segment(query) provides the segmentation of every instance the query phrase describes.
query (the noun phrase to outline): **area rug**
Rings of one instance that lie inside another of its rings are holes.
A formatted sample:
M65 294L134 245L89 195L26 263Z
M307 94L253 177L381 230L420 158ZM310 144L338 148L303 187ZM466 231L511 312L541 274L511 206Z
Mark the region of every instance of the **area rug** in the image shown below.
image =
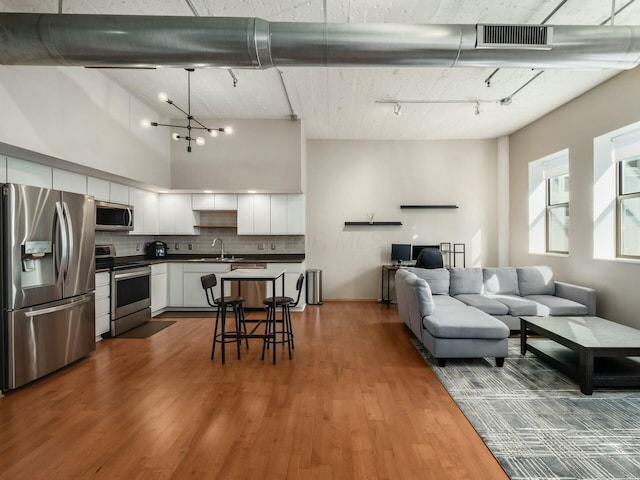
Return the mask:
M509 353L503 368L496 367L494 358L447 360L446 367L439 367L436 361L416 339L411 340L511 479L515 480L524 479L640 479L640 389L596 389L591 397L580 393L577 383L530 353L520 355L519 338L510 338Z
M177 322L175 321L164 321L154 320L145 323L126 332L117 336L117 338L147 338Z

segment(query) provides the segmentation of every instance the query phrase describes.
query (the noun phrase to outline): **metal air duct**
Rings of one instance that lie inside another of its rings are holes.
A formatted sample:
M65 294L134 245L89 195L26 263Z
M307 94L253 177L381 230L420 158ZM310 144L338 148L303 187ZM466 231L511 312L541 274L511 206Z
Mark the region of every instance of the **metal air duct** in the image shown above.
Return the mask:
M209 67L266 69L271 67L314 66L357 66L494 67L598 69L631 69L640 63L640 26L560 26L368 24L343 24L272 22L254 18L56 14L0 13L0 65L30 65L145 68L162 67L204 68Z

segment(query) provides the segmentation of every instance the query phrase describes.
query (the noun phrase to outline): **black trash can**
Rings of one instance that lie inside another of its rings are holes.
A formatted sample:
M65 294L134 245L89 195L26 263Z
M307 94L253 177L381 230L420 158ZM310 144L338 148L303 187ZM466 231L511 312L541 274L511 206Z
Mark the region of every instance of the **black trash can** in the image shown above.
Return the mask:
M318 269L308 269L306 273L307 280L306 283L306 303L312 305L322 305L322 270Z

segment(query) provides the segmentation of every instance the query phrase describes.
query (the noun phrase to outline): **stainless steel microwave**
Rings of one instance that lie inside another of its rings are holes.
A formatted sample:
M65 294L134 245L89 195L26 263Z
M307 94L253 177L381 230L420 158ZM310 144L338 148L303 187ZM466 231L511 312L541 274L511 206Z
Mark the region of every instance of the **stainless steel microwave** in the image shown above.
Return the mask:
M96 211L96 231L129 231L134 229L134 215L133 206L101 201L95 201Z

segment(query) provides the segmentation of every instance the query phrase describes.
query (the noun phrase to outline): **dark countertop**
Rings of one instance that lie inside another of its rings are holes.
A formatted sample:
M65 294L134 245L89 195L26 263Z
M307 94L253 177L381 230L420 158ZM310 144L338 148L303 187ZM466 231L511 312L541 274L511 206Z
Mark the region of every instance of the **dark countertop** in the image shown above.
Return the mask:
M301 263L305 261L305 254L285 254L263 255L240 254L236 256L231 254L226 254L224 260L220 260L219 254L170 254L163 258L150 259L142 255L120 257L116 257L116 265L135 263L143 264L174 263L228 263L232 264L243 263ZM102 269L97 271L107 271Z

